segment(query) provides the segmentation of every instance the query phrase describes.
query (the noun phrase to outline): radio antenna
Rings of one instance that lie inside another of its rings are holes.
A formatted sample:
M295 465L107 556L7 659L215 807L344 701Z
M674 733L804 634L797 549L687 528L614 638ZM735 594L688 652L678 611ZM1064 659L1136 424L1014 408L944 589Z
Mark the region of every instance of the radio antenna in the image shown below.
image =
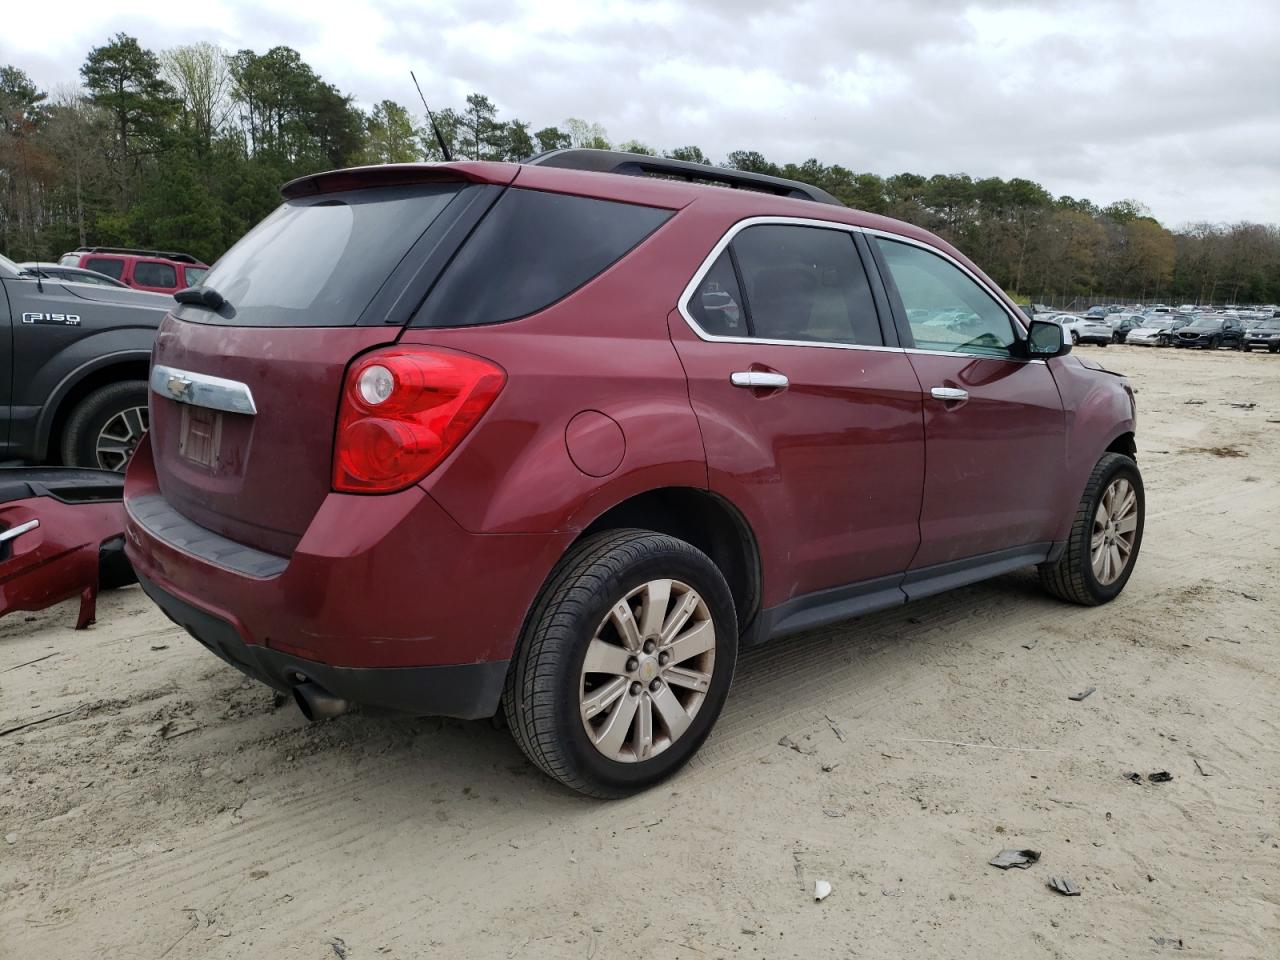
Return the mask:
M446 162L452 162L452 155L432 112L427 104L413 70L410 70L411 76L428 117L436 141Z

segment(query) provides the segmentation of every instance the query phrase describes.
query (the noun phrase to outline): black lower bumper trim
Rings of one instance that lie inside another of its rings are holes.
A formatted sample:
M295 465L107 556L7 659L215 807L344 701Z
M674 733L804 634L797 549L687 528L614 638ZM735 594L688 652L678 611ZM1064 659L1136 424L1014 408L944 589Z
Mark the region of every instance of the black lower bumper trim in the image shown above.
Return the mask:
M245 642L232 624L173 595L141 575L137 578L144 591L167 615L213 653L252 678L286 693L301 675L339 697L355 703L408 714L473 719L489 718L497 712L509 661L418 667L338 667L309 660Z

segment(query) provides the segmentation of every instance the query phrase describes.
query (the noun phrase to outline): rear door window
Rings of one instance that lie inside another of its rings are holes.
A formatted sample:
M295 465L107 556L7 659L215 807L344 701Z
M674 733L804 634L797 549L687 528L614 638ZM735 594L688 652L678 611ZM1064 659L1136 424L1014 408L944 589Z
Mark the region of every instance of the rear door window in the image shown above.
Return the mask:
M530 315L567 296L623 257L673 215L670 210L583 197L512 188L506 191L455 258L413 322L412 326L451 327L498 323Z
M368 188L289 200L255 227L216 262L202 280L202 285L216 290L229 304L216 314L200 308L181 308L183 319L257 327L330 327L355 325L377 292L409 250L463 187L457 183Z
M118 280L122 278L125 263L121 258L106 257L93 257L85 260L84 267Z
M749 321L753 335L762 339L805 342L824 342L867 345L884 345L871 290L851 233L841 230L789 225L759 225L746 228L733 239L731 246L745 290Z
M757 225L742 230L706 273L685 304L690 316L703 332L713 337L749 337L792 343L835 343L879 346L884 342L869 282L851 234L841 230L789 225Z
M133 273L134 284L140 286L159 287L169 289L177 286L177 271L173 265L165 263L150 261L135 261Z

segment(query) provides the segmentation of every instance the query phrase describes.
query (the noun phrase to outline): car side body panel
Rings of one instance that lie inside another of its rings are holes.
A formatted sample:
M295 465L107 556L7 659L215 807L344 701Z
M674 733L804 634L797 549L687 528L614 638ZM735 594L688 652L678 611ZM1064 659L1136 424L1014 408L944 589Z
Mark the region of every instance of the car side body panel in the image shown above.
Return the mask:
M1117 383L1124 382L1095 365L1091 366L1073 355L1048 361L1062 399L1066 431L1065 460L1062 471L1063 481L1055 493L1054 514L1057 518L1056 532L1052 539L1062 541L1067 540L1075 515L1075 511L1090 474L1100 458L1117 440L1136 431L1136 405L1131 389L1124 383L1124 389L1116 389Z

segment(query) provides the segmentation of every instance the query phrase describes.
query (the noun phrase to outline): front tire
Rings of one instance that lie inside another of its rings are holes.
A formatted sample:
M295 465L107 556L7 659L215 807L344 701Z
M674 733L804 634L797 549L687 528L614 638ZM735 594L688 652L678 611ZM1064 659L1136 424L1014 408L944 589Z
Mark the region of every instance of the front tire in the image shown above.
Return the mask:
M1065 549L1056 562L1038 567L1040 582L1046 590L1064 601L1091 606L1109 602L1122 591L1132 572L1140 550L1145 520L1145 495L1141 475L1134 460L1121 454L1107 453L1098 462L1091 474L1078 506Z
M61 461L64 465L122 472L148 425L148 388L146 382L130 380L109 384L92 392L73 409L64 429L60 446Z
M719 714L729 691L737 653L737 622L731 593L719 569L701 550L675 538L646 530L613 530L589 537L567 554L550 577L526 625L502 696L508 725L520 749L547 774L579 792L598 798L617 798L640 792L673 774L699 749Z

